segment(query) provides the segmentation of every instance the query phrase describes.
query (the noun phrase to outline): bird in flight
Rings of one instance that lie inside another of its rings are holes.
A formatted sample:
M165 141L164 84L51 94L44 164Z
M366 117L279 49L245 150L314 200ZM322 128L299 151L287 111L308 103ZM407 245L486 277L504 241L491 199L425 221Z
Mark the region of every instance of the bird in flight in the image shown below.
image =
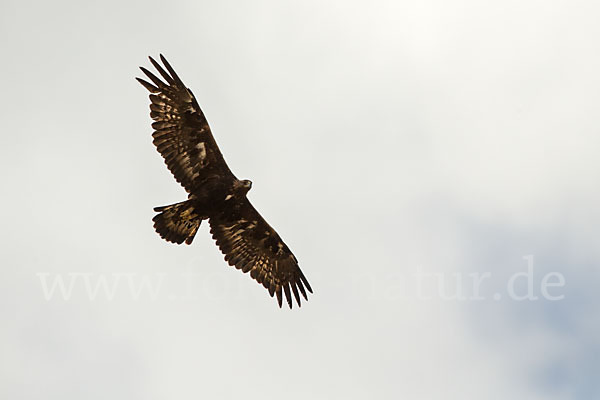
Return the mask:
M246 195L253 184L248 180L238 180L228 167L215 141L208 123L191 90L185 86L165 57L161 53L160 58L164 67L151 57L150 61L163 80L143 67L139 67L151 82L136 78L150 93L150 115L153 120L153 142L174 177L185 189L188 194L188 200L179 203L153 208L158 213L153 219L155 229L162 238L170 242L191 244L202 221L208 220L211 233L228 264L247 273L268 290L271 297L276 296L280 308L284 294L288 305L292 309L292 293L297 304L301 305L300 293L307 300L307 291L312 292L310 285L300 269L296 258L274 229L269 225L251 204Z

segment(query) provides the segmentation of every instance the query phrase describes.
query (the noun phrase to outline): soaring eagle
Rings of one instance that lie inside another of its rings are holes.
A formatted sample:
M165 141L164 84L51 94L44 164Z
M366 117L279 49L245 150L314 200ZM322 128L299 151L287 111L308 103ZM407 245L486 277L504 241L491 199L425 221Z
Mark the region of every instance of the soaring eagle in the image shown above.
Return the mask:
M298 265L297 259L273 228L268 224L251 204L246 196L252 184L249 180L238 180L228 167L214 139L206 119L193 93L186 87L162 54L160 58L165 68L151 57L150 61L164 81L145 68L139 67L152 83L140 78L136 78L150 93L150 115L153 120L153 142L172 174L188 193L188 200L178 203L153 209L159 213L153 218L155 231L164 239L170 242L191 244L202 220L208 219L210 231L227 262L246 273L267 289L271 297L277 295L278 305L282 307L282 291L290 308L292 308L292 293L299 307L301 304L299 291L307 301L306 289L312 293L312 289Z

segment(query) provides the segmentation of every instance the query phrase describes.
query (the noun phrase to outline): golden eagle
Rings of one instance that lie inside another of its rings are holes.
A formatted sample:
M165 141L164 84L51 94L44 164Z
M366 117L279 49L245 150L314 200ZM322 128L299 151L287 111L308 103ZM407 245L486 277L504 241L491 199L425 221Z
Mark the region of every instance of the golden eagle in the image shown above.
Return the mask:
M300 269L296 258L272 227L266 222L249 201L246 195L252 186L250 180L238 180L228 167L214 139L206 119L193 93L186 87L162 54L160 58L165 68L151 57L150 61L164 81L145 68L139 67L152 83L140 78L136 78L150 93L150 115L153 120L153 143L163 157L168 168L188 193L187 201L153 209L158 213L153 219L155 230L164 239L170 242L191 244L202 220L208 219L211 233L229 265L250 273L251 277L264 286L272 297L276 295L280 308L282 304L282 290L291 309L292 307L292 292L298 305L301 305L299 291L307 301L306 289L312 293L310 285Z

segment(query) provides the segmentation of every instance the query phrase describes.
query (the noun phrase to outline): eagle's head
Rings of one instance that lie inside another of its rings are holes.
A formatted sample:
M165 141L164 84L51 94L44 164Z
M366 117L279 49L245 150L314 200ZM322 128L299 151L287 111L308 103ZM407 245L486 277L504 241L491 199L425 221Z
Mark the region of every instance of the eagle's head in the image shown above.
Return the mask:
M235 192L236 190L239 194L244 195L250 190L252 186L252 182L249 180L237 180L234 184Z

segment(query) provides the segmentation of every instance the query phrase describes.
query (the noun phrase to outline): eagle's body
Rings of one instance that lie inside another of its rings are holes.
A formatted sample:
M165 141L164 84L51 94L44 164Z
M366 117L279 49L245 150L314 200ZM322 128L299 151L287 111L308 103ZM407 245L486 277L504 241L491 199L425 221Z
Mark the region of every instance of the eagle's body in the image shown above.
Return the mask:
M271 296L276 295L280 307L284 293L290 309L292 305L292 293L300 307L300 293L307 299L306 290L312 293L312 289L299 267L295 257L276 232L261 216L245 196L252 186L249 180L238 180L229 169L213 137L207 121L193 94L183 83L162 54L161 59L167 71L150 56L150 60L166 83L141 66L141 69L153 83L135 78L150 91L152 126L155 130L153 134L153 141L175 179L188 191L188 200L172 205L154 208L159 213L153 219L155 228L161 237L170 242L191 244L202 221L208 220L212 235L229 264L245 272L250 272L251 276L269 290Z

